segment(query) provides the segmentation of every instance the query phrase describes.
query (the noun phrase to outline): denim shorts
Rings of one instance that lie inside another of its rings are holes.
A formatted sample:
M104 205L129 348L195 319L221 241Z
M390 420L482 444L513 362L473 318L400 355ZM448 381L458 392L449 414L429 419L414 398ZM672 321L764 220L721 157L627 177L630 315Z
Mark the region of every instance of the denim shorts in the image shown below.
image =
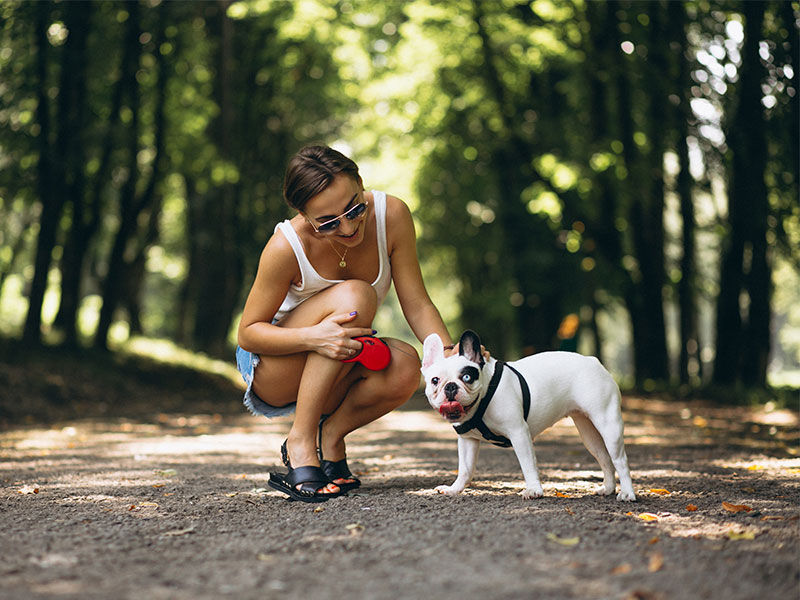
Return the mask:
M237 368L247 386L243 399L243 402L248 411L257 416L261 415L266 417L271 418L292 414L295 410L296 402L282 407L276 407L268 404L256 395L252 389L252 385L254 376L254 371L260 360L259 355L244 350L237 346L236 355Z

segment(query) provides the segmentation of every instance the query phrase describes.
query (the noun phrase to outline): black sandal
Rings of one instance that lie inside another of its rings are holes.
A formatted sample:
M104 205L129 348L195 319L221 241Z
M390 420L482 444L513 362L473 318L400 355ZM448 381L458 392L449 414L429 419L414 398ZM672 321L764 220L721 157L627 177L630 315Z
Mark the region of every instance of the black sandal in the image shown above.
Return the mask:
M320 467L312 466L303 466L295 468L289 467L289 472L285 474L277 473L270 473L269 486L289 496L289 500L295 500L310 503L319 503L340 496L344 493L340 488L340 492L332 493L321 491L332 482Z
M330 481L345 493L351 490L361 487L361 481L352 474L347 464L347 458L337 461L329 461L324 459L322 453L322 429L327 416L323 416L320 421L319 425L318 444L318 454L320 461L321 468ZM351 480L350 482L334 483L336 479Z

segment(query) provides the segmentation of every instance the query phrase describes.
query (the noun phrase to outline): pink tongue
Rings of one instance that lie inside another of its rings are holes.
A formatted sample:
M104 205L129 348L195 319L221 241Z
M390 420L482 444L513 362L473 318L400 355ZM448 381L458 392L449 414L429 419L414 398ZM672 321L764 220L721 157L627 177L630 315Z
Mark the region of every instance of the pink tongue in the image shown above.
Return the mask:
M463 407L459 402L453 401L451 402L446 402L441 405L439 409L440 414L445 417L456 415L459 416L463 413Z

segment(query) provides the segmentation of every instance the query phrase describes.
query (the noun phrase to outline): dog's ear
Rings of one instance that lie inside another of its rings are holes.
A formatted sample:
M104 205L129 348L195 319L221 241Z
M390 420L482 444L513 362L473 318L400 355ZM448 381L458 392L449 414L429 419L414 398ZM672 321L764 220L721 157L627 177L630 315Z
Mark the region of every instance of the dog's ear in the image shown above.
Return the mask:
M431 333L424 341L423 346L423 351L422 370L430 366L436 362L444 358L444 350L443 343L439 335L435 333Z
M466 330L462 335L459 342L459 354L464 356L472 362L476 363L483 367L484 363L483 355L481 349L481 342L479 337L474 331Z

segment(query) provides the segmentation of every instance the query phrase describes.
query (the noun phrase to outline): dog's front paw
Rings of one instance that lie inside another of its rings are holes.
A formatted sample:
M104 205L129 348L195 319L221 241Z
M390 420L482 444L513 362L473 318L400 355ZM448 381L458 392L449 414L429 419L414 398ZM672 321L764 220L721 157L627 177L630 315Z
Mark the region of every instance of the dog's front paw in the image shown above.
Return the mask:
M543 488L539 485L531 488L522 489L521 496L525 499L540 498L544 496Z
M442 485L435 487L435 491L441 494L450 495L456 495L460 493L464 488L459 488L455 486Z
M619 501L636 502L636 497L633 491L621 491L617 496L617 500Z

